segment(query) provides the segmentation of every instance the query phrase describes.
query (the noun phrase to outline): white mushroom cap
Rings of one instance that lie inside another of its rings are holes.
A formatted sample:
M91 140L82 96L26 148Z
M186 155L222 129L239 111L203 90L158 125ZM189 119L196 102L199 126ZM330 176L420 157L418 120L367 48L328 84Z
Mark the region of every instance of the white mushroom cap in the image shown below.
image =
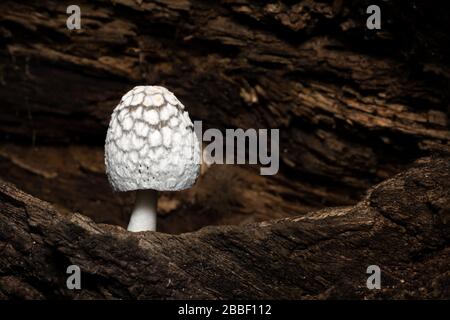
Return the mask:
M172 92L163 87L157 86L137 86L122 97L121 101L118 106L114 109L108 129L105 146L105 156L106 172L110 183L115 191L127 191L149 189L161 191L175 191L189 188L195 183L200 171L200 146L191 121L183 105Z

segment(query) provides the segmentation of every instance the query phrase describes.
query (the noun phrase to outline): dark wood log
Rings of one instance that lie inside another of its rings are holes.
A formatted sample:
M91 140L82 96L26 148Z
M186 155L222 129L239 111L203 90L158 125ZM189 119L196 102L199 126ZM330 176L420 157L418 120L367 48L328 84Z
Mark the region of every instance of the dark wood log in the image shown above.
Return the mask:
M78 299L147 298L165 299L184 298L264 298L285 299L314 298L450 298L450 274L448 268L450 257L450 158L433 159L427 158L420 160L408 170L372 188L361 202L351 207L330 208L300 216L247 225L207 227L192 233L172 235L157 232L129 233L120 227L95 223L83 215L61 213L49 204L27 194L8 183L0 182L0 298L49 298L62 297ZM66 268L74 263L82 269L82 290L66 289ZM382 289L369 291L366 286L366 270L369 265L378 265L381 269Z
M66 27L66 3L54 0L47 1L0 2L0 67L0 139L5 145L0 155L3 178L17 184L24 190L52 202L69 211L78 210L100 222L105 221L123 225L129 212L118 208L129 208L131 196L112 197L103 172L101 156L109 116L121 95L135 84L163 84L173 90L188 107L192 117L203 122L205 128L279 128L281 133L281 167L277 177L260 177L255 170L244 168L214 168L210 176L211 183L198 185L200 198L211 199L209 191L217 195L217 188L240 185L220 206L199 201L191 194L174 199L183 207L194 207L193 212L202 211L204 215L191 215L182 231L169 222L165 231L176 232L194 230L204 225L263 220L302 213L325 206L354 204L370 186L393 175L417 158L435 152L448 152L450 136L449 124L450 78L449 47L449 13L428 1L403 2L355 1L279 1L275 3L243 0L204 1L197 0L121 1L78 1L82 12L82 30L70 32ZM58 166L42 171L43 161L34 160L61 157L68 148L79 148L93 154L94 166L89 167L70 156L65 157L72 166L65 168ZM369 31L365 26L367 5L378 3L382 10L382 30ZM84 197L85 189L96 190L91 198ZM226 213L210 211L219 207L230 208ZM251 201L256 193L268 201ZM168 210L170 214L180 217L177 210Z
M0 298L20 297L121 298L271 298L370 298L449 297L448 182L450 75L450 13L431 1L282 1L275 2L240 0L77 1L82 11L82 30L70 32L66 27L68 1L0 1L0 178L7 181L0 186ZM197 185L189 191L162 194L159 209L159 230L171 234L130 235L120 228L127 224L133 194L112 194L104 173L103 147L109 116L122 95L133 86L141 83L167 85L186 105L193 119L203 121L204 128L280 128L281 137L280 173L273 177L261 177L253 166L214 166L204 169ZM83 268L84 289L79 293L65 290L65 267L74 262ZM374 262L383 269L383 290L367 291L365 268ZM366 30L367 5L378 4L382 10L382 30ZM364 199L367 189L407 168L418 157L440 154L441 160L423 160L408 171L373 188ZM210 227L191 234L169 235L198 230L205 225L238 225ZM337 205L344 208L315 210Z

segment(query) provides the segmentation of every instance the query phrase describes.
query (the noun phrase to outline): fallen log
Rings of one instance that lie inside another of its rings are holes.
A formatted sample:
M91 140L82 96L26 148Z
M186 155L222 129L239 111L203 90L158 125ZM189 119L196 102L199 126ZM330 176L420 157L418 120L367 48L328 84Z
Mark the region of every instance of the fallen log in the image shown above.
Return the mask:
M96 168L101 163L107 125L112 111L123 94L136 84L159 84L169 87L185 104L193 120L202 120L205 128L280 128L280 171L276 177L260 177L257 170L216 172L213 185L228 185L235 172L244 187L235 190L237 205L233 206L225 218L221 212L213 218L186 221L187 228L170 232L191 231L203 225L266 220L293 215L328 206L352 205L360 200L367 188L394 175L418 158L450 149L449 110L450 93L449 42L449 12L429 1L306 1L188 0L130 1L78 0L81 11L81 30L67 30L67 3L55 0L0 1L0 141L14 146L0 149L0 170L4 179L17 184L23 190L72 211L80 211L97 221L125 223L127 214L104 204L102 197L109 197L108 185L101 169L91 173L84 164L78 165L80 151L67 154L64 159L74 154L74 166L60 169L44 168L46 159L59 159L69 149L89 147L85 153L100 155ZM366 8L373 4L380 5L382 13L382 30L368 30ZM200 209L211 212L211 208L188 197L179 200L182 207L194 203ZM258 204L249 199L260 191L266 194ZM96 191L91 200L84 197L86 187ZM204 188L202 198L210 198L208 192L213 188Z
M87 217L77 213L61 213L49 204L25 193L8 183L0 182L0 298L132 299L205 299L251 298L300 299L354 298L360 299L393 298L450 298L450 170L450 158L422 158L406 171L371 188L364 199L354 206L330 208L295 217L237 226L217 226L204 228L196 232L174 235L156 232L130 233L120 227L95 223ZM81 290L69 290L66 286L68 265L78 265L81 270ZM378 265L381 270L381 290L369 290L366 286L368 265Z

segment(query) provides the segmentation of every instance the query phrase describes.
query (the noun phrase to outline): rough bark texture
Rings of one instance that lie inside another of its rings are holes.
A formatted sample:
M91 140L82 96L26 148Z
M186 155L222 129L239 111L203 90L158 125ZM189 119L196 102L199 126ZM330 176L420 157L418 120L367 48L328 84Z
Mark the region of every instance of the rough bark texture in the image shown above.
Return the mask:
M82 14L82 30L70 32L66 27L66 8L72 1L0 1L0 177L3 181L0 187L0 298L92 298L369 298L450 297L449 249L450 55L450 13L431 1L354 1L164 0L147 1L121 0L78 0ZM260 176L256 167L219 165L204 168L196 187L184 192L163 194L159 204L159 230L167 233L129 234L119 227L126 226L134 194L113 194L104 173L103 148L109 116L122 95L136 84L158 84L167 86L185 103L193 120L202 120L204 128L279 128L281 136L280 172L274 176ZM79 264L83 271L83 291L65 290L66 267L70 264ZM369 291L365 286L367 265L378 264L382 270L383 290ZM366 29L366 7L378 3L382 11L382 30ZM370 187L399 173L420 157L436 153L441 158L420 160L412 169L374 187L363 197ZM317 210L331 206L346 206L341 208Z
M165 195L162 200L162 230L174 233L195 230L204 225L258 221L301 214L324 206L355 204L370 186L391 176L419 157L436 151L448 153L450 136L448 113L450 87L449 12L428 1L317 1L181 0L138 1L128 0L106 1L77 1L82 10L82 30L70 31L65 27L67 2L47 1L0 2L0 83L0 132L2 139L0 166L3 178L17 184L25 191L56 204L66 211L80 211L98 221L126 225L132 195L112 195L104 175L102 149L109 117L120 96L136 84L163 84L173 90L188 107L193 118L203 121L204 128L279 128L281 133L281 168L277 177L260 177L257 171L247 167L212 167L192 192ZM366 29L366 6L376 3L382 8L382 29L373 31Z
M450 298L450 272L448 268L450 257L450 159L427 159L419 161L407 171L372 188L364 199L354 206L327 209L302 216L238 226L207 227L196 232L179 235L172 235L155 232L130 233L119 227L99 224L80 214L65 215L57 211L49 204L33 197L4 182L0 184L0 298L159 298L275 298ZM66 267L72 264L80 266L82 273L82 290L66 290ZM366 267L377 264L382 270L382 290L368 290L366 286Z

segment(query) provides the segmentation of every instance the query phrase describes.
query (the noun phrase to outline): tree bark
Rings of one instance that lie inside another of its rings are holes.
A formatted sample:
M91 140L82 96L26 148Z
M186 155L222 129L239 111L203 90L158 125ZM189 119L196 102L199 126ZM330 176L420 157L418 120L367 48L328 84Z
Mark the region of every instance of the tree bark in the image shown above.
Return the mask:
M351 207L330 208L300 216L247 225L208 227L192 233L173 235L156 232L130 233L120 227L98 224L80 214L62 214L49 204L31 196L4 182L0 183L0 298L66 298L83 299L92 298L109 299L122 298L154 299L202 298L276 299L377 298L450 298L450 273L448 269L450 258L450 158L435 159L425 158L417 162L408 170L372 188L361 202ZM77 264L81 269L81 290L66 289L67 266ZM366 286L368 265L378 265L381 270L381 290L369 290Z
M239 0L78 1L82 15L82 29L70 32L66 27L66 2L48 1L0 2L0 33L3 37L0 47L1 82L0 91L0 132L3 143L0 153L0 163L5 179L18 184L26 191L56 204L67 211L79 210L99 222L105 221L125 225L133 199L129 195L112 196L104 175L102 155L106 129L111 112L123 94L136 84L161 84L170 88L186 105L194 120L202 120L205 128L279 128L281 133L281 167L277 177L261 177L251 168L213 168L202 183L191 193L167 196L161 203L168 208L162 223L163 230L175 233L195 230L204 225L266 220L300 214L329 205L350 205L358 201L369 187L395 174L420 156L449 151L450 132L449 125L450 64L449 59L449 13L428 1L403 2L355 1L280 1L274 2ZM369 4L379 4L382 11L382 30L366 29L366 9ZM49 169L44 162L35 159L65 158L69 166ZM225 194L220 206L213 200L232 184L234 191ZM91 160L79 157L79 151L93 155ZM86 189L93 190L92 197L85 198ZM175 228L173 221L186 220Z
M449 263L450 46L450 13L429 1L333 1L167 0L145 1L123 0L80 0L82 30L70 31L66 27L68 1L0 1L0 174L2 181L0 189L0 298L381 298L449 298ZM280 172L274 176L261 176L255 166L205 166L196 187L179 193L162 193L159 203L158 229L166 233L131 234L124 231L134 201L131 193L113 194L104 173L103 146L110 115L123 94L137 84L168 86L186 106L193 120L203 120L203 128L280 128ZM71 263L81 266L83 291L66 290L66 269ZM366 290L366 268L373 263L382 269L382 290ZM382 30L367 30L367 6L378 3L382 13ZM395 176L420 157L429 156L402 174Z

